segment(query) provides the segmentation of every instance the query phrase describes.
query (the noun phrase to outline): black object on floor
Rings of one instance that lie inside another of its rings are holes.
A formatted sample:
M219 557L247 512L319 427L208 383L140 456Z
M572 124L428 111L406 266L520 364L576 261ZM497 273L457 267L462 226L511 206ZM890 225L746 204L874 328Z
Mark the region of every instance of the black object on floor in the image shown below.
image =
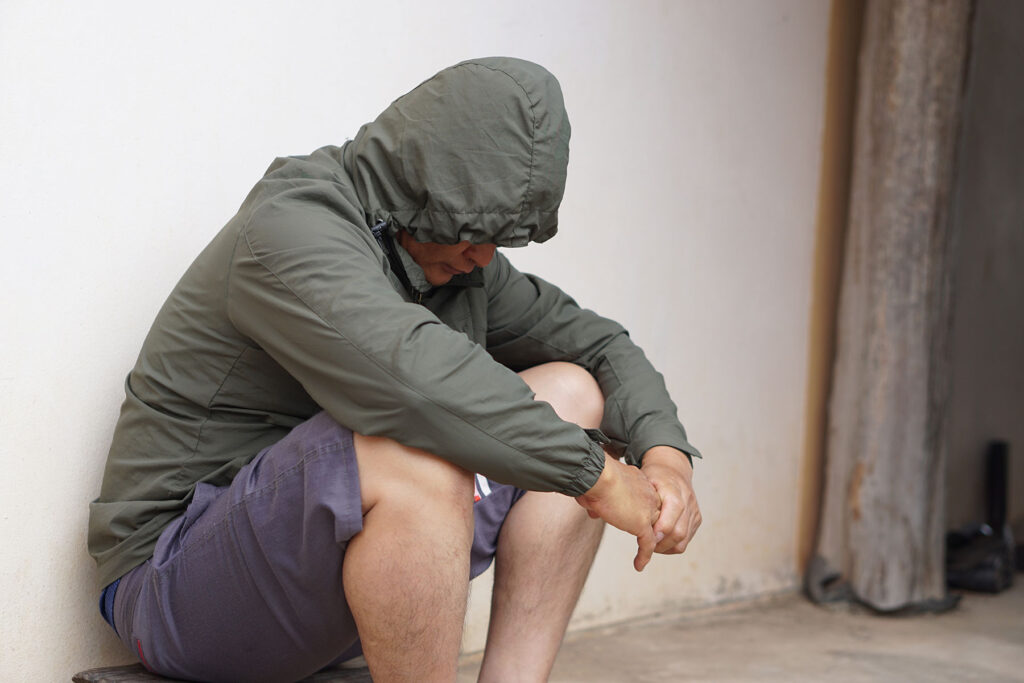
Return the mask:
M985 489L986 523L974 524L946 534L946 555L947 585L952 588L996 593L1011 587L1020 549L1014 543L1013 536L1007 521L1007 501L1009 446L1005 441L991 441L988 447L985 460Z
M969 526L959 530L950 532L946 535L947 553L946 563L947 575L947 585L952 588L994 593L1001 592L1012 585L1014 569L1014 547L1005 534L996 534L993 529L986 524Z
M990 442L986 453L985 472L985 493L986 513L985 522L994 530L1001 531L1007 523L1007 501L1009 446L1007 442L998 440Z

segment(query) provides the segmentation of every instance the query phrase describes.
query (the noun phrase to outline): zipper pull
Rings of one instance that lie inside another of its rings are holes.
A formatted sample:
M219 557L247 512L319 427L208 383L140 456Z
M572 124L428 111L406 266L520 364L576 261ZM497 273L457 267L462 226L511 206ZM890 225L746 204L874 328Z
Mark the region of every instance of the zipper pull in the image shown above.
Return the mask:
M387 221L380 221L380 222L371 227L371 232L374 237L383 251L387 252L384 240L384 231L387 226Z

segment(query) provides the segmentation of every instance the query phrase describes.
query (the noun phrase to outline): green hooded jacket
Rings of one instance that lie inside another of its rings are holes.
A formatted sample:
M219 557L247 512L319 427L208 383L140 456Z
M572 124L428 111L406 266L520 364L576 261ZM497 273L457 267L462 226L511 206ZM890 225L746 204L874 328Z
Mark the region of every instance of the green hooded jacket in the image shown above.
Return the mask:
M670 445L695 456L662 380L620 325L581 308L554 285L517 271L499 251L490 263L424 294L403 284L399 254L386 254L387 236L402 228L422 242L457 243L463 240L509 247L547 240L557 231L557 212L564 189L570 129L557 80L540 66L506 57L466 61L439 73L399 99L342 147L326 146L305 157L277 158L247 197L238 212L191 265L161 309L126 382L126 394L109 453L100 496L90 506L89 545L105 585L150 557L161 531L186 509L198 481L225 486L254 455L321 410L357 433L384 436L438 454L471 471L526 489L579 495L595 484L603 467L603 450L592 434L558 418L548 403L538 402L515 372L544 362L568 360L595 375L607 399L602 429L635 465L652 445Z

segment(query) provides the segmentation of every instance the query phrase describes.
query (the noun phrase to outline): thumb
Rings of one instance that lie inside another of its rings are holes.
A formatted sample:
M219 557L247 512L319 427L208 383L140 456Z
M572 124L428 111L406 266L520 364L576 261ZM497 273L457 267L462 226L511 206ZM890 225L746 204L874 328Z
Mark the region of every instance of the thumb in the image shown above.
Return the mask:
M636 557L634 559L634 567L637 572L642 572L651 559L656 545L656 538L652 527L647 527L641 534L637 536L638 550Z

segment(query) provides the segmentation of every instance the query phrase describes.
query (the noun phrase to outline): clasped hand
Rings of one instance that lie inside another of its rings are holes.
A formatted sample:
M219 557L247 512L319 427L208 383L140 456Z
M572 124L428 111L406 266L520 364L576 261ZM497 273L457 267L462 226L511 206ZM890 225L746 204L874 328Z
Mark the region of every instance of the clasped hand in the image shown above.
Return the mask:
M606 455L604 469L597 483L588 491L575 499L594 518L598 518L637 537L638 550L634 563L635 570L642 571L649 562L654 552L665 554L678 554L684 551L701 523L701 516L692 485L692 468L686 455L676 449L666 446L657 446L646 451L641 469L626 465Z

